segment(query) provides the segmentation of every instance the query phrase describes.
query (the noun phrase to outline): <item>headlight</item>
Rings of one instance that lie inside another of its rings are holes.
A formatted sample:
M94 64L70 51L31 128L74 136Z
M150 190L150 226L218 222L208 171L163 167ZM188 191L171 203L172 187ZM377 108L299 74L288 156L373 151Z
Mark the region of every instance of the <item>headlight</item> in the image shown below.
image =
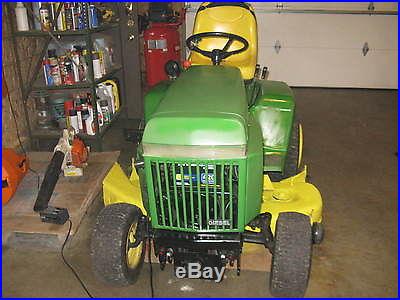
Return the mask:
M171 145L149 144L143 144L143 148L144 156L161 157L175 157L196 158L217 159L221 159L242 158L246 156L246 145L232 146L192 146Z

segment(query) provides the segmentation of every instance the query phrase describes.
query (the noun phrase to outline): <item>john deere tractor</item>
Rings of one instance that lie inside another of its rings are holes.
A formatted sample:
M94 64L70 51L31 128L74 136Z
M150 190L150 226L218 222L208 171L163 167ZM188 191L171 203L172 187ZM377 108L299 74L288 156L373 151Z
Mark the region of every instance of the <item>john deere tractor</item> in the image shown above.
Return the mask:
M186 42L190 51L189 66L176 78L160 83L150 90L145 97L145 125L142 139L138 146L130 178L126 176L120 166L115 164L103 182L104 207L97 218L92 237L91 250L94 271L100 279L115 285L133 284L141 271L147 247L158 259L161 269L171 262L175 268L185 268L191 263L198 263L202 267L224 268L229 263L240 275L240 262L244 243L263 244L272 254L271 271L269 275L269 287L273 296L303 296L307 287L311 265L312 245L321 242L323 237L321 195L313 185L306 182L306 167L301 164L303 142L301 127L295 116L295 104L292 90L283 82L255 78L257 58L257 24L253 8L245 3L206 3L200 5L195 18L193 33Z

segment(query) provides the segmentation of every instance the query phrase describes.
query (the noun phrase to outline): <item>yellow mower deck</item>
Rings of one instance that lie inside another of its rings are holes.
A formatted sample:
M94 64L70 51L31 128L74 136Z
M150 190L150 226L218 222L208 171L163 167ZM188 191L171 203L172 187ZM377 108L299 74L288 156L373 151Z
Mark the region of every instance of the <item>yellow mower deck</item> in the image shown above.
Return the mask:
M315 222L322 223L322 199L320 193L314 185L306 182L307 169L305 167L303 171L296 175L278 182L271 182L268 176L264 174L263 196L260 213L268 213L272 214L271 229L274 234L277 218L281 212L298 212L309 216L311 224ZM118 163L115 163L107 175L103 182L103 198L105 206L115 203L127 203L135 205L140 208L143 214L147 216L147 212L143 206L139 177L133 166L130 178L127 177Z

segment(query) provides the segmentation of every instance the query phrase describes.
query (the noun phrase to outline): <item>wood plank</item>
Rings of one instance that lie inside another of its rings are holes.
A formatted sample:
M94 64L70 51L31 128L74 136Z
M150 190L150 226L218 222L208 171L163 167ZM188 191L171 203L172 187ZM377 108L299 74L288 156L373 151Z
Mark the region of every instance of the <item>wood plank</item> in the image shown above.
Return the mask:
M2 244L12 246L27 245L43 247L58 248L62 245L68 231L69 224L60 225L44 223L40 220L39 214L33 211L33 207L38 193L37 179L37 175L30 170L24 178L19 186L17 191L9 203L3 206L2 231ZM72 223L71 236L77 231L82 219L91 203L101 191L102 182L108 171L117 160L119 155L119 151L113 152L98 152L90 153L88 165L84 170L84 175L81 177L65 177L61 175L49 203L50 206L59 207L64 207L68 209ZM31 168L37 172L41 179L43 178L48 164L52 156L51 152L29 152L28 156Z

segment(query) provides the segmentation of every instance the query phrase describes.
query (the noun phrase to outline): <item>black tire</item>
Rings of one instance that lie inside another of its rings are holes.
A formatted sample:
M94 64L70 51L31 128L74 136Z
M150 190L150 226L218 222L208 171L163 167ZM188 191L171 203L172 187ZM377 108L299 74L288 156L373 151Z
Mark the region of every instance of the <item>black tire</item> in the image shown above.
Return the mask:
M142 244L139 264L134 268L128 267L126 249L128 233L132 225L137 223L142 214L139 208L133 205L122 203L108 205L102 209L97 218L92 235L91 242L91 255L93 270L97 278L102 281L117 286L126 286L135 282L143 265L145 250L145 243Z
M306 291L308 283L311 265L312 249L312 234L310 220L308 216L294 212L280 213L277 222L275 236L275 243L271 266L270 281L270 290L272 295L276 297L303 297Z
M301 126L297 120L292 123L293 124L288 150L286 155L284 168L283 172L268 172L269 178L270 176L271 181L275 182L283 180L283 179L291 177L295 175L299 172L298 164L299 162L300 132L299 126Z

